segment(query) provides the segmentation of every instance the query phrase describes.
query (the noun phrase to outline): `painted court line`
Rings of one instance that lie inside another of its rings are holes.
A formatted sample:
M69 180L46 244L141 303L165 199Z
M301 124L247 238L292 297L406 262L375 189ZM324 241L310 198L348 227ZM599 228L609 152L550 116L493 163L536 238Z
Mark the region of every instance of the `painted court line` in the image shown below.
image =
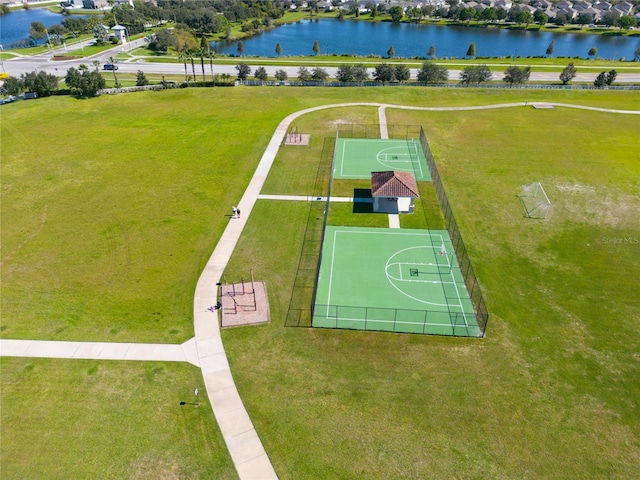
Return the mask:
M392 147L388 147L389 143L389 139L366 139L367 144L378 144L382 145L382 149L375 154L375 160L380 166L380 168L393 169L405 171L416 172L416 162L418 176L422 179L425 177L421 162L419 151L415 140L412 140L406 147L406 153L386 153L390 150L404 148L405 145L402 140L391 140L397 144ZM342 151L338 161L334 170L342 178L362 178L362 174L345 174L347 151L351 143L357 145L363 139L354 139L346 138L340 140L342 143Z
M381 323L401 325L408 325L412 326L416 323L399 320L396 320L370 319L365 320L360 318L344 317L340 317L340 321L345 321L365 323L371 324L372 323ZM429 323L428 326L445 327L450 327L453 325L450 323ZM332 320L336 318L336 317L325 316L326 320Z
M390 257L385 266L385 273L388 281L398 292L418 302L423 304L449 308L456 305L445 303L430 302L413 296L404 291L390 280L393 279L397 279L389 273L389 266L395 264L390 264L388 263L392 258L401 253L419 248L429 248L429 246L412 246L397 251ZM444 285L445 284L442 280L442 276L438 271L437 275L439 280L426 280L422 283L427 283ZM443 292L445 300L447 299L443 286ZM442 236L438 234L434 234L434 236L439 236L442 240ZM462 300L458 297L458 301L461 305ZM455 280L452 274L451 276L452 280ZM432 244L431 248L435 249ZM408 282L412 283L415 281L410 281ZM456 292L460 293L456 288ZM352 233L358 233L357 231Z
M379 235L396 235L405 236L432 237L440 240L438 243L444 244L444 238L442 234L410 232L400 232L396 231L392 232L376 232L343 230L335 230L333 233L333 240L331 254L331 258L327 296L327 305L331 305L331 301L333 286L335 259L335 254L338 248L338 233L350 235L358 234ZM399 289L390 279L390 275L388 270L389 264L385 265L385 274L390 285L402 294L422 304L437 306L437 307L456 308L464 309L460 292L455 283L455 279L453 274L449 274L451 278L451 282L444 282L442 279L442 274L438 273L438 280L423 280L418 282L444 285L453 283L457 294L457 304L431 302L413 296ZM435 249L440 247L435 247L431 241L431 245L417 246L412 246L394 253L394 255L403 251L423 247ZM411 279L410 283L416 282ZM450 267L449 262L446 266ZM327 314L326 318L330 318ZM444 295L445 300L447 295Z
M332 250L331 263L329 279L328 296L327 305L331 305L330 301L331 299L332 286L334 266L336 246L337 245L336 240L336 236L338 232L339 231L335 231L334 233L334 237L332 246Z
M419 152L418 149L417 145L414 144L414 151L416 160L414 161L412 158L412 165L416 165L414 164L417 163L419 168L420 177L423 178L425 177L423 173L422 166L420 160Z

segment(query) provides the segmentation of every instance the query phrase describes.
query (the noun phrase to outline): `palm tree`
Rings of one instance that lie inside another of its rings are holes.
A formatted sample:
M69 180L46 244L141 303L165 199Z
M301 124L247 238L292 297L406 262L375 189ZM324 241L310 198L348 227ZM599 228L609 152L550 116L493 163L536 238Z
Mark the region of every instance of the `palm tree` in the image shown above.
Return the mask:
M206 81L205 72L204 62L204 58L207 54L205 49L201 47L202 48L199 48L197 52L199 56L200 60L201 68L202 69L203 81L204 82Z
M109 63L113 65L114 66L112 70L114 78L115 88L119 88L121 86L120 85L117 79L116 72L116 59L112 56L110 57L109 58Z
M178 55L179 61L183 63L184 64L185 76L185 80L188 84L189 81L187 69L187 65L188 57L184 51L182 51L178 53Z
M214 87L215 85L215 81L213 68L213 64L212 60L215 56L215 53L214 53L209 50L205 55L209 60L210 69L212 78L212 82L214 82Z
M194 57L197 52L197 51L193 49L190 49L186 52L191 63L194 81L197 81L197 79L195 71Z
M98 60L94 60L92 63L96 70L96 72L97 74L99 70L98 66L99 68L100 62Z

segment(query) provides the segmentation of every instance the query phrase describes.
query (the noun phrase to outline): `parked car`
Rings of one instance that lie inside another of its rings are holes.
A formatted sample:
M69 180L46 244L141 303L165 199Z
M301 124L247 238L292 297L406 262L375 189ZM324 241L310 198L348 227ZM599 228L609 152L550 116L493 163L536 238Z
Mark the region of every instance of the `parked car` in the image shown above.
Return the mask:
M118 70L118 66L114 64L108 63L103 66L103 70Z

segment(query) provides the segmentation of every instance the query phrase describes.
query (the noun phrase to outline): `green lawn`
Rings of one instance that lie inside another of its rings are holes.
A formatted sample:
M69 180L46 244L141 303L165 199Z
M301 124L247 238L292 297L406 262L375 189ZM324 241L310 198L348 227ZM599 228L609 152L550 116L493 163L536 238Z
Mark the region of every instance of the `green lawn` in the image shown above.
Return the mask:
M638 362L640 246L632 241L640 230L637 147L640 118L562 108L543 110L524 107L481 112L422 112L387 109L388 124L424 126L491 313L485 340L465 340L379 333L283 328L309 213L307 202L258 201L226 272L228 279L246 276L251 268L256 279L266 280L271 312L271 324L223 331L223 340L240 393L280 479L453 478L634 478L640 476L640 366ZM193 293L196 280L226 224L230 206L238 202L277 124L289 113L316 105L354 101L433 106L549 101L622 109L637 108L640 96L637 92L387 88L315 89L243 87L138 93L85 100L61 97L3 105L1 126L2 337L77 340L180 342L192 336ZM227 457L218 457L217 431L208 405L186 422L184 407L176 406L202 379L194 367L168 364L2 359L2 471L18 478L78 478L76 463L84 444L105 446L90 466L103 478L163 478L151 466L179 478L232 478ZM313 134L310 147L282 147L264 193L312 193L323 136L332 136L339 122L376 123L377 108L321 110L295 120L300 132ZM515 193L531 181L542 181L554 205L546 222L526 220ZM418 206L426 212L402 226L419 227L440 221L431 200ZM122 417L141 429L143 438L133 437ZM348 208L334 213L345 218L357 216ZM190 430L201 430L195 451ZM350 195L344 185L333 194ZM56 448L54 472L50 444Z
M1 453L2 477L8 479L133 478L154 480L161 478L199 478L234 479L237 475L205 394L200 370L193 366L174 363L2 358L1 420L2 446ZM193 391L199 387L200 392L197 401Z
M279 115L259 115L261 108L237 109L233 113L211 106L232 94L232 89L173 91L168 95L140 94L117 97L106 96L89 101L53 98L3 107L2 218L2 286L3 335L7 337L76 340L141 341L182 342L192 336L192 297L197 277L227 222L225 215L232 204L237 203L279 119ZM50 126L60 118L66 118L65 131L53 131ZM45 133L46 142L28 141L36 132ZM237 137L239 126L253 126ZM293 109L289 100L282 107L287 112Z
M485 340L449 342L438 338L281 328L286 312L274 305L271 325L255 329L224 331L224 341L242 394L281 478L629 478L640 475L640 422L637 414L639 383L637 319L640 312L635 282L640 266L637 243L612 245L605 238L633 238L638 230L638 164L632 154L640 125L637 118L567 109L545 111L524 108L489 112L421 113L392 110L387 114L391 124L423 124L429 138L492 314ZM285 296L282 276L270 281L270 272L290 271L290 254L279 250L279 240L297 236L305 211L296 222L260 214L250 217L251 232L244 236L241 251L261 249L268 260L266 280L271 299ZM548 222L526 220L516 194L522 184L541 179L555 204ZM332 205L332 216L355 217L348 207ZM247 258L234 256L229 269L239 271ZM639 98L635 94L619 100L633 104ZM564 101L593 104L569 95ZM542 125L554 125L553 132L538 132ZM598 136L592 135L594 123L598 125Z

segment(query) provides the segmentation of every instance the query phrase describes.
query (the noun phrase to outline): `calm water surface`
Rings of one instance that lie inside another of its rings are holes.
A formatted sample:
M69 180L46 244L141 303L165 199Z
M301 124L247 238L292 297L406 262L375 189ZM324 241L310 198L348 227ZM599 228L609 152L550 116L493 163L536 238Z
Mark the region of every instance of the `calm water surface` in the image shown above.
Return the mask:
M30 26L32 22L40 22L48 28L56 24L60 24L66 17L61 14L53 13L46 9L42 8L34 8L27 10L17 10L0 16L0 44L5 48L11 48L11 45L28 38Z
M543 56L551 41L555 40L554 56L587 58L589 49L596 47L598 52L597 57L611 59L632 59L640 43L640 37L599 36L564 33L510 31L502 29L474 28L429 25L395 24L388 22L371 23L360 21L329 19L316 20L305 20L295 23L283 25L253 37L243 39L244 55L276 57L276 44L281 43L283 56L313 55L312 46L317 39L323 54L374 56L384 57L392 44L397 57L425 57L431 45L435 47L437 57L464 57L471 42L476 42L476 56L496 57L519 56ZM0 43L5 48L28 37L31 22L39 21L48 27L62 22L65 16L39 8L11 12L0 17ZM212 47L216 52L231 55L237 55L237 42L213 42Z
M496 57L517 56L543 56L551 41L555 40L554 56L579 57L588 58L588 51L593 47L597 48L597 58L633 59L635 51L640 45L640 37L629 37L590 35L563 33L511 31L503 29L473 28L446 26L406 24L395 24L388 22L372 23L359 21L324 19L320 20L306 20L281 26L253 37L243 39L244 56L256 55L270 57L277 57L275 50L277 43L281 44L283 56L312 55L314 42L319 41L322 54L386 56L390 46L394 45L395 55L399 57L425 57L431 45L435 47L437 57L464 57L471 42L476 42L476 56ZM237 41L211 43L216 52L231 55L237 55Z

